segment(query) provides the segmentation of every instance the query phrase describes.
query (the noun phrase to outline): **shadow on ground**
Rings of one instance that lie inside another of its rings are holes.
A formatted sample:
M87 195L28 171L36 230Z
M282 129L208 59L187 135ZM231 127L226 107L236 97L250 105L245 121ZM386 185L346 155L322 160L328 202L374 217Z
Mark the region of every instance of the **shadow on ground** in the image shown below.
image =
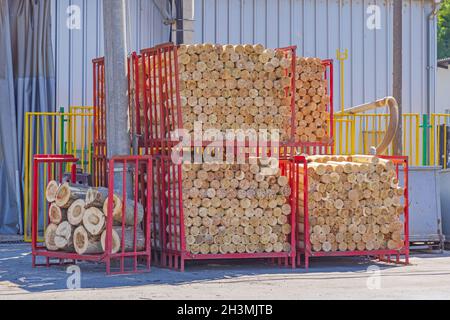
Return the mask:
M227 261L218 263L194 262L188 264L184 273L153 267L150 273L134 275L106 276L104 264L80 263L82 288L106 288L131 287L149 285L171 285L175 286L190 283L202 283L225 280L234 283L244 281L248 282L259 281L258 277L270 276L270 281L285 281L288 274L291 279L299 280L303 278L311 280L324 281L345 277L358 278L367 277L367 270L369 266L376 265L382 270L405 267L376 262L364 257L349 257L347 258L330 258L312 259L312 266L307 274L304 269L294 269L275 266L264 261L251 261L239 262ZM33 269L31 265L31 252L29 244L0 244L0 283L8 283L28 292L41 292L67 289L67 280L70 275L65 266L41 267ZM436 258L450 256L447 252L443 254L418 254L416 258Z

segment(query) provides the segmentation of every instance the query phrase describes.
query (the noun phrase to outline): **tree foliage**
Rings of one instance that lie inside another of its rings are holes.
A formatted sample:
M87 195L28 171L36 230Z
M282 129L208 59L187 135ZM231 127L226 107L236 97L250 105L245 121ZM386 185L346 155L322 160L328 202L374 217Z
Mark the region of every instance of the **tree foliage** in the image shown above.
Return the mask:
M441 9L438 16L438 32L437 36L438 46L438 59L450 57L450 0L444 0L442 3Z

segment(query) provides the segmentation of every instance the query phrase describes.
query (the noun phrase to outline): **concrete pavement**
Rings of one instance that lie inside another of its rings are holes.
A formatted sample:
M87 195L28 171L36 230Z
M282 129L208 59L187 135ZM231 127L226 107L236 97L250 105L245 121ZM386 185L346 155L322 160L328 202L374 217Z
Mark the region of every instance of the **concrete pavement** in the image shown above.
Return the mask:
M0 244L0 299L195 299L367 299L450 299L450 253L438 254L417 254L412 257L410 266L395 266L382 263L376 263L365 258L329 258L312 261L312 267L308 274L301 269L295 270L277 267L257 261L238 265L231 262L219 264L190 264L185 273L153 268L151 273L137 275L115 276L106 277L104 266L84 263L80 264L81 276L81 290L67 290L67 281L71 274L66 273L66 267L59 267L31 269L30 244Z

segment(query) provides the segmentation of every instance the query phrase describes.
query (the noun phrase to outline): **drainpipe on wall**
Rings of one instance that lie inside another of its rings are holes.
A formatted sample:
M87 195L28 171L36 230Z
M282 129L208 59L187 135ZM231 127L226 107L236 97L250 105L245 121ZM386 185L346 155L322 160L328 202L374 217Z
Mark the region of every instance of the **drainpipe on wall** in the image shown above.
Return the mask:
M435 89L436 81L434 80L432 85L432 78L435 78L436 66L437 61L436 44L434 40L436 37L436 17L440 9L441 5L441 0L433 0L433 11L429 14L427 23L428 29L427 54L428 52L427 75L427 113L428 119L430 119L432 111L435 111ZM426 144L424 145L430 146L430 132L424 128L426 131ZM428 158L426 162L429 164L429 153ZM433 130L436 128L430 128Z
M428 41L427 46L428 58L427 75L428 73L427 84L428 93L427 96L427 113L430 117L431 112L432 96L432 83L431 85L432 75L436 69L436 46L435 41L433 41L436 37L436 17L438 13L441 6L441 0L434 0L433 7L432 11L428 17Z

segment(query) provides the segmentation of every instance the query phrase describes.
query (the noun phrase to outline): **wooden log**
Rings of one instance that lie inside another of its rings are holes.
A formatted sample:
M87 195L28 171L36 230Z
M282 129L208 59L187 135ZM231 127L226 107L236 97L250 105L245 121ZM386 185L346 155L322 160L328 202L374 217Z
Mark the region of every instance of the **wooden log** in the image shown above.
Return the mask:
M103 253L103 250L101 244L100 237L89 236L88 232L86 230L83 226L80 226L75 229L73 236L73 241L76 252L80 255L93 255Z
M54 224L58 225L65 220L67 220L67 209L62 209L58 207L55 203L52 203L49 209L49 219L52 224Z
M56 246L58 249L63 250L67 252L73 252L74 250L73 239L73 228L69 222L65 221L60 224L56 230L54 241Z
M56 194L55 203L58 207L67 209L77 200L81 199L85 200L87 192L89 188L87 187L65 183L60 186Z
M67 219L70 224L74 226L78 226L82 223L84 214L85 214L85 203L83 199L79 199L75 201L74 201L71 206L67 209Z
M55 202L56 198L56 195L60 186L60 185L58 182L54 181L50 181L47 186L46 189L45 196L46 194L46 200L50 203L51 203Z
M60 249L56 246L55 239L56 235L56 231L58 227L56 224L49 224L46 229L44 236L45 245L48 251L57 251Z
M101 234L105 228L106 224L106 221L104 213L99 209L95 207L90 207L92 208L86 209L86 210L83 217L83 225L88 233L92 236L97 236L101 235Z
M113 227L112 232L112 255L122 251L122 227ZM133 227L125 227L124 234L124 251L127 252L134 251L134 242L135 232ZM136 231L136 251L141 251L145 250L145 235L141 228L137 226ZM104 230L101 236L101 247L104 253L106 250L106 242L107 230Z
M106 188L89 188L87 192L85 201L86 203L86 207L84 208L88 209L92 207L101 208L103 208L104 203L108 197L108 189Z
M135 204L134 200L126 199L125 206L126 206L125 213L125 225L130 226L134 226L135 222ZM122 199L115 195L114 196L113 217L115 224L122 224L123 208L123 203ZM137 203L136 214L137 218L137 224L140 224L142 222L144 214L144 210L143 206L139 203ZM103 212L107 218L108 215L108 203L109 199L106 199L103 206Z

